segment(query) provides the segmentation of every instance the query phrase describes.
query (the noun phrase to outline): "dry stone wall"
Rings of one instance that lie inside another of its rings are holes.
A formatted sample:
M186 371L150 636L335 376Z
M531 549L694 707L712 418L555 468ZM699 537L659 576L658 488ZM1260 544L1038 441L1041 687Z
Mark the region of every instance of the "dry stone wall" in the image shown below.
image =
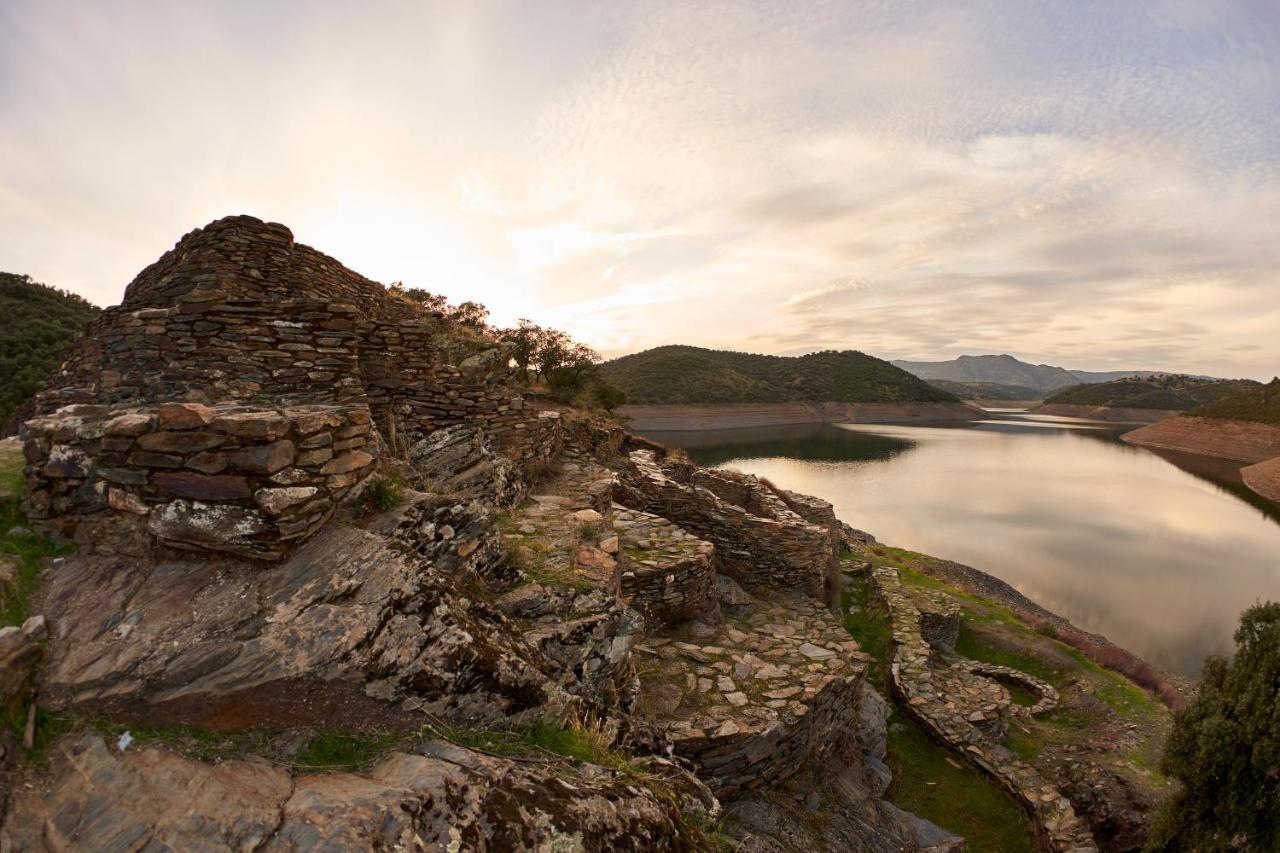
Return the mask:
M26 502L31 520L71 536L82 519L111 512L137 516L157 539L178 547L225 551L252 557L278 557L286 543L312 534L326 521L340 501L372 471L375 457L370 451L372 426L365 407L316 406L270 409L246 409L234 406L210 407L194 403L170 403L157 406L122 409L98 406L74 406L28 422L25 448L31 473Z
M140 525L167 544L273 558L314 533L334 509L373 469L380 454L404 458L413 447L423 468L416 485L425 486L442 461L458 462L452 443L432 438L445 428L466 426L473 457L454 469L457 493L508 503L524 493L526 467L551 458L559 447L560 424L531 410L510 383L507 353L476 336L453 337L441 317L299 244L284 226L241 216L223 219L190 233L128 286L123 305L103 311L36 402L40 416L27 426L27 501L31 516L45 530L76 538L96 551L136 547ZM165 420L174 400L188 403L189 421Z
M661 466L651 450L632 451L621 481L618 500L625 505L659 515L715 545L719 570L748 586L798 589L816 598L824 598L831 561L836 559L830 531L802 519L775 497L767 499L762 490L717 473L695 472L690 466Z

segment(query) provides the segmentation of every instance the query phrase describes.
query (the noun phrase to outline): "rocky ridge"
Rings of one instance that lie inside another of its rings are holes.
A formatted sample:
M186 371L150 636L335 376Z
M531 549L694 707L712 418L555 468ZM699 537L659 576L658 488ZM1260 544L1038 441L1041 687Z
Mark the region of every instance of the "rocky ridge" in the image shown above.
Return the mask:
M6 749L4 849L121 850L160 845L180 849L706 849L724 803L726 831L752 850L809 850L835 844L869 850L955 849L957 839L884 803L883 703L865 681L865 658L826 607L839 588L838 551L850 533L825 503L740 474L700 470L606 424L536 406L510 377L504 352L293 240L284 226L233 216L193 232L128 286L122 306L105 310L44 392L25 434L25 509L41 532L74 540L80 550L48 567L39 620L6 653L6 704L41 708L72 726L47 746L48 764L19 765ZM101 725L264 733L284 747L207 758L155 741L143 748L101 733ZM293 746L318 732L385 734L397 745L374 759L321 774L290 766ZM567 757L540 749L501 756L478 744L525 736L538 725L571 734L583 747ZM801 783L806 808L829 808L833 819L819 829L781 801ZM388 493L397 478L407 484L396 507L376 511L367 496Z

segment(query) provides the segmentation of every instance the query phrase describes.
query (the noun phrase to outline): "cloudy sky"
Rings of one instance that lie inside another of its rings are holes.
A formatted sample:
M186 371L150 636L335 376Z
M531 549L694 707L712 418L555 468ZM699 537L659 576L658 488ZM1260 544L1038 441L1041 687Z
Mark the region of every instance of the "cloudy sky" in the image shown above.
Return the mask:
M612 354L675 342L785 354L852 347L885 357L937 358L998 351L1077 368L1153 368L1266 378L1280 371L1280 4L1273 0L893 0L833 2L556 2L126 3L0 0L0 266L112 305L134 274L192 228L227 213L246 212L290 225L297 237L368 275L487 303L499 322L525 316L560 327Z

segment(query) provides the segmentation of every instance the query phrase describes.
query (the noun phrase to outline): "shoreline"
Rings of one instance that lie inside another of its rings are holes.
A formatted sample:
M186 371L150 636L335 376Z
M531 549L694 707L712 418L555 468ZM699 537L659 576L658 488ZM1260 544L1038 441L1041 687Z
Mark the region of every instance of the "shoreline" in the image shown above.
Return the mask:
M1156 423L1181 414L1179 410L1146 409L1127 407L1098 406L1056 403L1043 405L1030 409L1030 413L1078 418L1113 423L1144 424Z
M1099 665L1124 677L1174 710L1193 695L1198 684L1197 680L1170 672L1110 640L1105 635L1082 629L1066 618L1044 607L1020 592L1009 583L980 569L933 555L890 546L871 537L859 547L869 551L878 547L918 554L928 560L928 564L918 568L938 580L964 592L1000 603L1029 625L1078 649ZM1171 687L1176 698L1154 684L1144 683L1133 675L1136 667L1145 667L1165 685ZM1087 646L1115 651L1115 655L1103 655L1110 660L1099 660L1088 654ZM1123 669L1114 665L1116 659L1128 658L1128 666Z
M790 403L695 404L627 405L619 407L617 413L631 432L676 432L743 429L756 427L848 423L893 423L897 422L936 423L962 423L986 417L984 410L970 404L929 402L904 403L798 402Z

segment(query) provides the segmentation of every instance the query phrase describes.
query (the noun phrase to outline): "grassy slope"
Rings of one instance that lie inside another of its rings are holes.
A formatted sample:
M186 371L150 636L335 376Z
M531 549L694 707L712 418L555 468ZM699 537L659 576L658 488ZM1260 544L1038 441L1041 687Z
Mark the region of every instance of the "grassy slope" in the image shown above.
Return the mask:
M5 319L0 325L0 375L6 379L0 387L0 429L9 424L18 405L40 389L48 375L58 364L65 348L98 312L98 308L79 297L32 281L28 277L0 272L0 316Z
M905 584L948 595L960 605L963 619L956 652L971 659L1016 668L1052 683L1063 697L1060 707L1046 716L1013 725L1005 744L1051 779L1059 768L1087 752L1159 798L1168 792L1169 784L1156 769L1172 715L1155 697L1121 675L1097 665L1077 649L1032 628L999 603L962 591L927 573L933 558L901 549L876 546L864 556L874 564L895 567ZM954 767L952 754L927 738L920 729L896 711L893 719L905 726L890 736L890 764L896 776L888 795L893 802L969 839L971 851L1029 849L1016 833L1026 833L1025 816L1011 799L970 766ZM873 659L872 677L882 683L889 656L887 615L857 589L866 583L855 581L844 603L860 605L854 613L846 615L846 626ZM1030 696L1013 696L1025 705Z
M1266 385L1251 388L1196 408L1188 413L1195 416L1260 423L1280 426L1280 378L1275 378Z
M819 401L826 402L953 402L957 399L884 361L856 351L826 351L798 357L785 357L712 350L686 346L665 346L609 361L600 368L608 379L626 391L631 404L709 404Z
M1182 376L1171 375L1145 378L1123 379L1110 382L1077 386L1050 396L1045 401L1046 405L1057 404L1175 410L1186 411L1240 392L1257 388L1259 383L1248 380L1208 380Z
M28 603L38 583L39 576L47 557L68 552L68 548L56 545L25 530L26 521L20 505L24 459L15 442L0 443L0 559L10 566L14 577L7 582L0 582L0 627L20 624L30 615Z
M885 796L900 807L964 837L970 853L1020 853L1034 849L1029 821L1021 807L992 780L970 765L958 761L948 749L932 740L914 720L895 707L889 720L888 762L895 778ZM891 635L887 613L866 579L851 578L842 599L845 627L873 661L868 675L882 696L893 697L888 681Z

